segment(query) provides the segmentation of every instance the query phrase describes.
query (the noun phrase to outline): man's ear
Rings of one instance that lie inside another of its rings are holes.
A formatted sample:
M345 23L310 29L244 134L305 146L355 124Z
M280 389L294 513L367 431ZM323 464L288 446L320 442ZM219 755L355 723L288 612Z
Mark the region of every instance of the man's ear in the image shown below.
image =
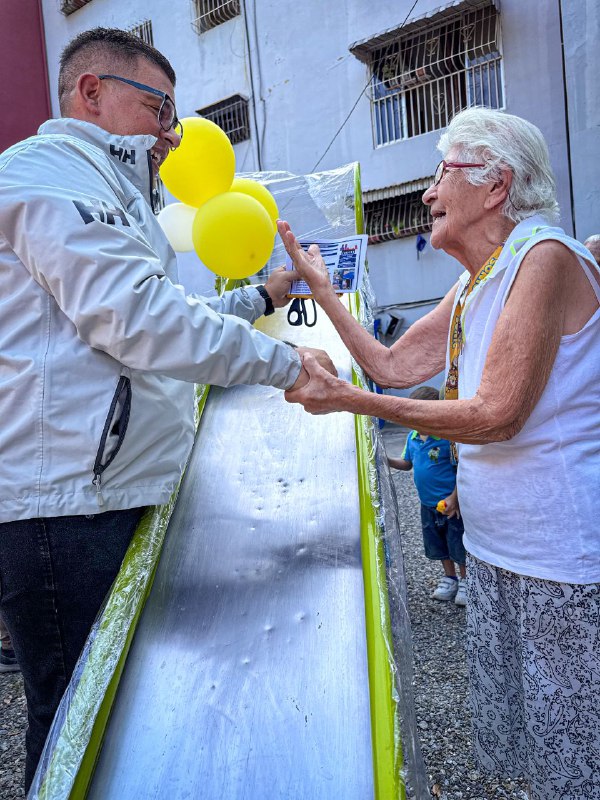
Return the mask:
M78 102L91 116L98 116L100 113L100 96L103 88L102 83L98 76L92 73L83 73L78 79L76 86L75 93Z
M513 175L511 171L507 169L503 169L500 178L489 186L489 190L484 202L484 207L490 210L502 206L509 195L513 179Z

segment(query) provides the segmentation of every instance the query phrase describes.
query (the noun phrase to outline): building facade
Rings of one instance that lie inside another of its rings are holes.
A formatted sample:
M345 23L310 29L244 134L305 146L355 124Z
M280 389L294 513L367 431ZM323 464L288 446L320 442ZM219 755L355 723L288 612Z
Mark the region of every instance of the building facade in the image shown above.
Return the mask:
M306 174L356 160L360 161L369 245L370 272L384 332L389 330L388 344L446 293L461 271L456 262L429 246L430 219L420 200L440 158L435 146L443 129L456 110L481 103L525 117L539 127L546 137L557 180L563 227L581 239L600 230L598 215L600 120L597 83L600 5L594 0L456 0L440 5L440 0L307 0L303 3L274 0L149 0L125 4L116 0L42 0L52 112L58 114L56 91L59 52L76 33L97 25L132 28L166 54L178 73L177 100L179 116L206 115L225 128L234 144L238 171L282 170Z

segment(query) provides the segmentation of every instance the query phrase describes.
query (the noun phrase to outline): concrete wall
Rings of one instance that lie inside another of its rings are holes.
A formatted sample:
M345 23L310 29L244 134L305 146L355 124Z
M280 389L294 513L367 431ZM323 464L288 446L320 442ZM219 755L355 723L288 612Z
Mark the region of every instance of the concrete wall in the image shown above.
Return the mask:
M598 42L600 38L600 6L597 0L561 0L568 107L570 149L576 235L582 241L592 234L600 233L600 79L598 67Z
M58 54L66 42L78 32L98 24L126 27L151 18L156 46L170 58L178 74L177 101L180 116L195 114L195 110L236 93L251 97L252 140L236 146L238 171L257 169L260 148L262 169L284 169L300 173L329 168L359 159L364 189L374 189L431 175L440 157L435 147L440 131L374 149L369 98L364 94L328 152L324 152L367 83L369 71L347 49L353 43L403 23L413 0L335 0L325 3L320 0L248 0L245 14L199 36L191 27L192 0L147 0L142 4L127 4L113 0L95 0L66 18L57 10L57 0L43 0L52 93L55 99ZM547 140L557 178L563 225L570 232L572 217L560 29L559 0L501 0L501 20L506 111L526 117L540 127ZM592 36L587 44L581 34L585 27L575 10L585 5L587 17L597 26L597 0L563 0L572 64L567 71L578 90L570 91L569 102L575 126L572 138L576 150L577 212L590 230L599 227L593 223L589 200L599 189L586 187L584 179L597 138L599 106L591 102L598 59ZM443 253L433 251L428 245L418 260L414 238L370 246L369 259L373 284L379 305L409 302L443 296L456 280L461 268ZM441 6L443 0L420 0L414 12L419 17ZM584 76L583 87L578 84L580 74Z

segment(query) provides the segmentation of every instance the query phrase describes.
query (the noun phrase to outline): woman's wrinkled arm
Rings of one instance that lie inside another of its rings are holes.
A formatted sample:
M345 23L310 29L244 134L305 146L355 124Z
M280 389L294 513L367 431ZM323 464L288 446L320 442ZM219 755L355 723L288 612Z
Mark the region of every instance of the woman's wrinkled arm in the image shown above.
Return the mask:
M560 343L569 296L568 285L573 270L579 267L567 250L553 243L543 243L533 248L523 260L509 297L497 323L487 356L479 389L473 398L462 400L427 401L372 394L337 379L327 380L319 373L311 374L312 364L305 365L311 377L309 384L300 392L286 394L291 402L302 402L307 410L316 413L341 410L380 417L428 433L464 443L483 444L510 439L520 431L540 398L549 378Z
M347 348L366 373L374 382L383 387L405 388L419 384L437 374L444 369L450 319L456 286L452 288L436 308L413 324L407 333L389 348L379 342L361 326L340 301L331 284L329 276L317 246L313 244L307 252L302 249L287 223L280 221L278 225L281 238L299 274L309 285L315 299L331 320Z

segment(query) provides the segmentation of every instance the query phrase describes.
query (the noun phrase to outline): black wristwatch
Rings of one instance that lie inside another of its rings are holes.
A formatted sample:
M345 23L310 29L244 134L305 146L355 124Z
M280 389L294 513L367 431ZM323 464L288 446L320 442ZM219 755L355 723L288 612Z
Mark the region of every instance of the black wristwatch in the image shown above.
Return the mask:
M269 294L264 285L256 285L255 287L261 296L265 301L266 306L264 314L267 316L273 314L275 310L272 300Z

